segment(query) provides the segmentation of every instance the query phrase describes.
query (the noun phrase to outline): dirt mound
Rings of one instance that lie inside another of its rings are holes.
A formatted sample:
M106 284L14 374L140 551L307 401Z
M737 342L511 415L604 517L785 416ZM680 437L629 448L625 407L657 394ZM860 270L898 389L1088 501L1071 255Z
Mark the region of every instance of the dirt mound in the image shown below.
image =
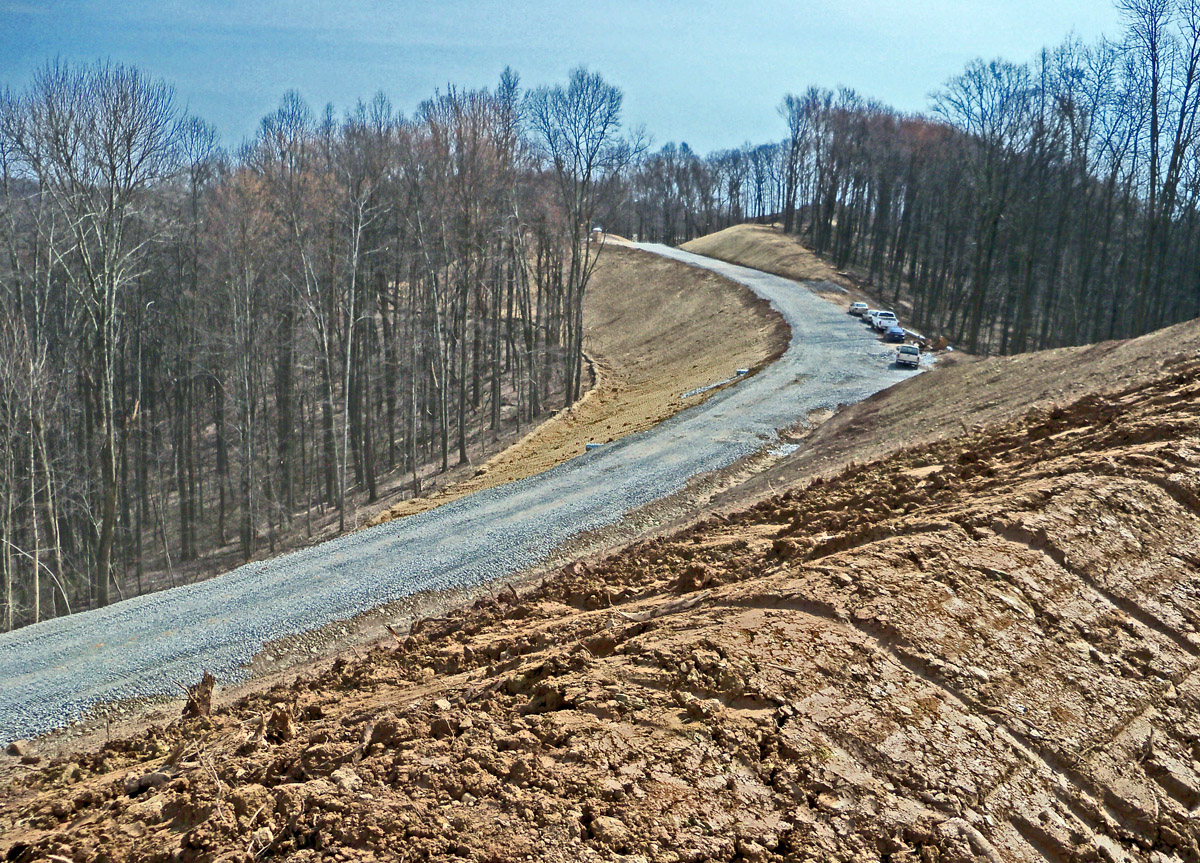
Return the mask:
M838 276L835 270L792 237L785 235L774 227L765 225L741 224L698 238L680 246L683 250L754 268L799 281L838 281Z
M821 296L839 305L846 305L853 300L868 299L857 288L855 279L845 273L840 273L804 246L795 238L785 234L776 226L750 224L741 224L693 240L679 247L684 250L796 280L817 283L816 290Z
M895 308L906 321L913 309L908 298L896 295L893 288L888 290L889 296L885 297L882 287L871 283L869 272L852 266L846 271L839 271L809 249L795 236L783 233L779 225L740 224L696 239L680 246L684 250L713 257L731 263L765 271L791 279L810 282L820 296L844 309L852 301L864 301L871 307ZM932 342L934 334L926 334Z
M27 766L0 801L0 852L7 859L249 860L462 859L631 860L1152 861L1200 859L1200 531L1200 357L1193 348L1179 354L1176 344L1125 383L906 449L775 494L734 515L716 515L672 536L640 543L604 560L574 564L522 597L510 592L415 626L410 634L204 716L165 725L85 754Z
M402 501L369 520L371 525L428 510L471 493L537 474L584 452L587 442L605 443L651 427L686 407L701 403L716 390L685 400L681 394L731 377L736 368L758 368L779 356L786 347L789 332L779 315L749 290L718 275L610 241L605 247L588 290L584 311L585 345L597 383L580 402L546 422L484 464L472 476L433 495Z

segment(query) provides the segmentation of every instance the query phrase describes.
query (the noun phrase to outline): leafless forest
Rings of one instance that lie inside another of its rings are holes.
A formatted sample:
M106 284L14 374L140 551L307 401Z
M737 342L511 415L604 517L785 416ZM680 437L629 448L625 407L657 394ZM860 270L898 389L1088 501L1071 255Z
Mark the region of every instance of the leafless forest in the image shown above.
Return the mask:
M534 422L582 393L582 302L597 255L586 237L595 226L673 244L746 220L776 221L839 266L863 272L882 302L912 303L911 321L977 353L1003 353L1136 335L1200 312L1200 0L1121 0L1127 28L1116 41L1084 44L1072 38L1028 63L974 61L935 93L928 116L905 115L848 90L813 89L782 99L783 140L700 156L681 143L649 152L621 126L621 91L581 68L563 85L525 91L508 71L494 90L440 92L404 118L381 95L339 117L287 94L251 141L230 153L205 121L186 115L169 85L121 64L47 65L24 88L0 93L0 630L91 607L172 582L175 567L222 549L229 560L250 559L334 516L343 530L354 507L398 483L418 492L424 475L467 461L471 442Z
M98 605L152 587L142 579L150 565L166 570L230 543L246 560L288 531L310 529L314 515L336 513L344 530L349 497L374 501L381 476L403 474L418 491L423 468L443 469L467 459L470 436L531 422L581 395L581 301L596 258L586 236L636 149L620 130L621 92L597 75L577 69L566 85L523 92L509 71L494 91L447 91L423 103L411 118L402 118L382 96L338 118L331 109L318 117L293 93L262 121L257 137L235 153L223 152L211 127L181 111L171 87L127 66L51 64L0 103L0 304L0 629Z
M881 301L911 300L916 326L937 330L972 352L1005 353L1137 335L1200 314L1200 154L1196 111L1200 105L1200 4L1194 0L1121 0L1127 28L1118 41L1088 45L1071 38L1028 63L974 61L935 93L930 116L906 116L848 90L813 89L785 97L779 109L789 132L784 140L700 157L683 145L669 144L644 160L634 174L623 230L675 244L748 219L777 220L840 267L863 270Z

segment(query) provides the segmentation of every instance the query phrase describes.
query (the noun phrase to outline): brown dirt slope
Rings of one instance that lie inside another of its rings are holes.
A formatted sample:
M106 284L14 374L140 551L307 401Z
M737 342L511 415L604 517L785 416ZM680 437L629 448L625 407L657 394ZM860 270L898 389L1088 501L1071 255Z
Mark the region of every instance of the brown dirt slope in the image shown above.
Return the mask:
M799 281L839 281L835 270L792 237L785 235L775 227L766 225L741 224L693 240L680 246L683 250L775 274Z
M684 401L682 393L731 377L736 368L758 369L785 350L789 334L781 318L749 290L718 275L608 241L589 287L584 311L585 347L596 375L596 386L579 403L543 424L484 464L472 477L431 496L403 501L370 520L371 525L430 509L476 491L531 476L582 453L587 442L607 442L651 427L682 409L703 402L713 391Z
M886 308L896 307L903 314L911 309L911 304L902 298L898 304L879 297L863 272L838 271L802 244L798 238L783 233L779 225L740 224L693 240L680 246L683 250L716 258L727 262L761 270L795 280L816 282L817 294L843 308L851 301L866 301L868 305Z
M1200 344L1200 321L1190 321L1134 339L984 359L958 353L940 354L935 368L847 408L818 426L796 430L794 437L802 446L788 459L723 496L718 505L739 507L784 484L830 475L847 464L883 458L900 449L960 435L972 428L1013 421L1032 409L1064 405L1092 393L1119 390L1145 383L1159 375L1165 358L1176 355L1183 346Z
M82 755L32 765L0 798L0 852L6 859L291 860L622 860L1139 861L1200 860L1200 382L1193 326L1158 338L1158 354L1127 380L800 484L731 515L712 516L674 535L637 544L603 560L573 565L524 595L507 594L414 626L410 636L239 701L211 716L176 722Z

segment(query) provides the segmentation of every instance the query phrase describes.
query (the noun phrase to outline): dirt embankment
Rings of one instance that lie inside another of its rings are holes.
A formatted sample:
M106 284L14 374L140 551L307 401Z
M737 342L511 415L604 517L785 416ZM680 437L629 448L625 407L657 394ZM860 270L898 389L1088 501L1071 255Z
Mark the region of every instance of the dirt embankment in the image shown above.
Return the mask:
M912 310L912 303L906 295L897 295L893 286L884 293L882 288L871 283L868 273L858 268L852 268L848 271L839 271L802 244L797 237L783 233L779 225L740 224L691 241L680 247L685 250L800 281L814 282L817 293L831 302L844 308L852 301L864 301L871 307L894 308L905 321Z
M1137 342L1037 360L1046 374L1090 376L1124 358L1133 367L1124 381L1062 389L1063 400L1019 413L1015 390L988 422L805 483L780 475L771 495L735 513L714 515L672 536L638 544L605 559L572 565L524 596L508 593L414 627L412 633L219 710L47 764L31 764L0 798L0 854L10 859L252 860L460 859L631 860L1152 861L1200 859L1200 574L1200 325L1190 324ZM946 370L943 387L976 374L981 364ZM917 386L916 380L880 397L872 409Z
M679 247L683 250L770 273L798 281L814 282L818 293L836 304L845 305L853 300L866 299L854 287L854 281L831 266L801 244L796 238L784 234L776 227L768 225L741 224L692 240Z
M937 365L901 386L888 389L837 413L822 424L796 431L792 437L799 445L794 456L750 479L719 498L713 505L726 508L743 506L788 483L831 475L846 465L885 458L900 449L955 437L977 428L1013 421L1032 409L1062 406L1092 393L1114 391L1144 384L1160 374L1163 360L1200 337L1200 325L1190 321L1134 339L983 359L960 353L940 354Z
M834 269L790 236L782 234L777 228L765 225L741 224L693 240L680 246L684 250L778 275L798 281L838 281L838 276Z
M605 246L589 286L584 310L585 348L596 375L596 386L580 402L546 422L484 464L472 477L430 496L403 501L373 518L370 525L427 510L474 492L537 474L584 452L587 442L604 443L651 427L683 409L702 402L712 392L684 399L682 394L730 378L737 368L758 368L780 355L787 345L788 332L780 317L746 288L711 273L610 241Z

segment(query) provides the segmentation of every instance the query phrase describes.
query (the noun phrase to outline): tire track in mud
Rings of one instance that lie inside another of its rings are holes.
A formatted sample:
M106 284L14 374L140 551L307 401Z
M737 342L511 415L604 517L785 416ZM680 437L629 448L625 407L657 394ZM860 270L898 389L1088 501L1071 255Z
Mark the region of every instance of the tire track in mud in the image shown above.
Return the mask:
M1030 551L1077 580L1092 597L1093 604L1098 600L1133 619L1146 629L1167 640L1193 660L1200 658L1200 649L1188 634L1179 630L1133 599L1109 589L1081 567L1073 565L1068 554L1051 541L1044 531L1036 531L1011 521L1000 524L993 521L990 528L1000 540ZM902 525L874 524L850 534L832 538L812 549L805 560L816 560L900 537L910 538L951 530L968 531L979 526L968 518L951 518ZM1096 471L1115 478L1145 483L1162 490L1182 509L1190 515L1200 511L1196 496L1179 483L1171 482L1162 477L1124 471L1108 464L1108 470ZM1146 770L1145 774L1187 813L1195 809L1197 802L1194 791L1167 770ZM1089 749L1103 748L1119 738L1126 728L1150 711L1157 710L1159 699L1154 699L1138 714L1125 721L1105 742L1093 744ZM1180 686L1200 671L1200 664L1193 662L1173 683ZM1071 475L1062 471L1038 475L1044 478L1062 479ZM1059 769L1071 769L1061 755L1054 753L1053 758ZM1025 597L1025 601L1038 617L1043 614L1039 604ZM1103 797L1111 807L1113 795L1104 793ZM1040 752L1047 755L1048 747L1034 744ZM1006 578L1007 583L1019 590L1021 586ZM1195 568L1197 562L1184 559Z
M909 799L907 804L919 808L941 829L950 830L966 840L973 852L991 863L999 863L1004 859L997 847L976 828L951 811L931 806L928 802ZM638 672L631 668L624 678L630 684L665 695L684 692L700 700L715 698L727 708L735 707L746 698L730 699L707 687L672 682L670 670L656 667ZM721 625L720 619L710 613L725 608L784 608L771 604L764 604L716 601L710 602L712 591L705 591L683 606L652 615L652 620L665 622L684 611L690 612L689 628ZM830 742L881 788L890 782L890 778L872 765L859 740L840 733L837 727L820 729ZM832 607L824 608L824 612L801 611L825 624L833 624L836 629L844 629L849 622L837 616ZM1029 846L1049 862L1056 863L1062 858L1029 838L1013 824ZM784 666L767 664L757 668L756 675L763 678L773 671L787 672ZM762 693L752 698L785 705L787 699ZM653 606L664 601L661 595L631 604ZM695 615L707 608L711 616L701 623ZM878 639L864 633L857 627L851 627L875 645ZM678 605L680 601L667 599L667 605ZM754 765L744 764L752 773ZM787 610L798 610L788 604Z
M1134 619L1148 629L1169 640L1193 659L1200 657L1200 648L1184 633L1171 626L1135 600L1112 591L1082 569L1072 564L1067 553L1053 543L1043 531L1034 531L1018 523L1012 522L1000 526L997 535L1006 541L1027 549L1039 555L1080 582L1110 605Z
M1110 478L1123 481L1097 502L1120 525L1134 511L1151 521L1161 518L1192 536L1200 501L1192 482L1198 470L1194 426L1170 416L1123 413L1126 407L1102 398L1100 421L1080 414L1095 414L1095 396L1091 401L1051 411L1049 423L1032 416L1025 431L1005 431L1003 451L991 447L950 467L948 480L932 487L970 496L1000 495L1018 511L1010 514L1004 505L963 513L960 503L932 504L914 518L889 509L891 498L882 498L885 517L813 540L800 515L784 513L785 501L774 514L792 520L779 523L778 537L796 537L796 561L830 563L826 558L896 540L917 539L944 531L1013 546L1021 568L1037 565L1021 557L1027 551L1074 585L1070 592L1102 613L1109 608L1126 621L1129 634L1161 649L1174 668L1162 672L1174 685L1187 688L1200 672L1200 644L1187 625L1194 620L1190 602L1173 588L1161 597L1164 606L1153 606L1156 595L1139 579L1154 560L1145 556L1146 543L1185 565L1184 572L1200 570L1200 556L1171 548L1158 533L1139 537L1134 561L1112 567L1129 566L1141 575L1106 583L1104 563L1072 555L1043 530L1019 522L1028 514L1025 492L1009 500L1004 490L1018 475L1023 485L1054 481L1054 488L1039 488L1035 499L1044 502L1089 478ZM1125 846L1117 859L1152 848L1187 853L1188 821L1200 811L1200 767L1192 771L1187 752L1196 750L1193 736L1180 736L1181 722L1192 723L1194 694L1179 701L1151 689L1133 700L1134 715L1115 728L1099 729L1098 740L1076 756L1062 750L1038 728L988 708L944 674L944 669L888 629L851 619L846 609L806 597L790 597L788 602L747 604L767 608L790 608L873 635L877 644L911 673L957 699L975 715L1007 732L1042 778L1038 781L1089 832ZM1052 860L1071 857L1065 834L1014 811L1008 821L1024 840ZM1158 410L1164 404L1190 406L1200 391L1172 392L1141 401ZM1025 602L1040 625L1060 629L1046 601L1025 596ZM1139 755L1136 748L1149 729L1147 752L1159 733L1161 760ZM975 566L1025 593L1012 574ZM953 454L937 451L915 462L920 466L953 458ZM1088 510L1085 522L1068 507L1064 512L1069 523L1091 524L1095 514ZM1118 765L1132 747L1135 772L1127 775ZM835 510L855 508L859 494L838 500ZM903 512L912 488L897 486ZM1019 781L1028 771L1019 771L996 788ZM1088 759L1097 749L1109 753L1105 760Z

